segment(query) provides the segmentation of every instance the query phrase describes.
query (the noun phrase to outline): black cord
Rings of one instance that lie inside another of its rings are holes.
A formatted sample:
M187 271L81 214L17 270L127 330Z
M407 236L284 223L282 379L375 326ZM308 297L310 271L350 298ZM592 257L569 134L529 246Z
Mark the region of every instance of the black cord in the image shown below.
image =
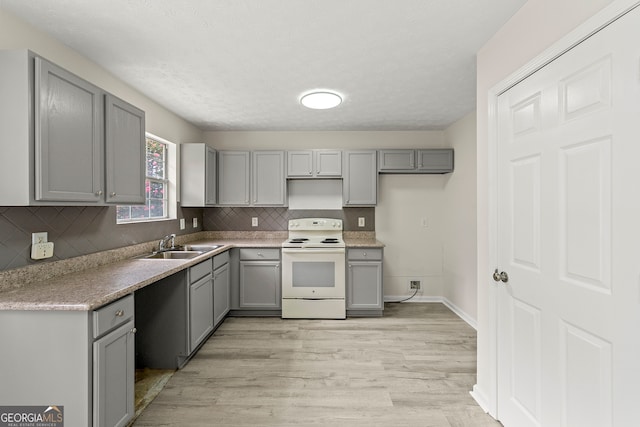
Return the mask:
M409 297L405 299L397 301L388 301L385 303L401 303L409 300L413 298L417 293L419 289L416 289L414 293Z

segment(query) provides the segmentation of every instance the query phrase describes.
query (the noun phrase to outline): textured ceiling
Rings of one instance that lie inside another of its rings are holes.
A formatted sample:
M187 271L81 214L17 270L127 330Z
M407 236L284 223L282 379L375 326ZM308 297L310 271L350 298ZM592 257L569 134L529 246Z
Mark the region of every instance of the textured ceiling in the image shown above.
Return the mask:
M474 109L476 80L475 53L527 0L54 0L0 0L0 6L86 56L160 104L204 130L441 130ZM344 103L335 110L307 110L298 103L301 94L315 88L334 89L344 95Z

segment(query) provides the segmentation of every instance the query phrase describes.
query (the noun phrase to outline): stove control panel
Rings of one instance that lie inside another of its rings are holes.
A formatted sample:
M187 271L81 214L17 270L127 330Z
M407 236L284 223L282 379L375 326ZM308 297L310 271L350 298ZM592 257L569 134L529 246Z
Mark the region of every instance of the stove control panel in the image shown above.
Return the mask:
M290 230L302 230L306 231L321 230L342 230L343 226L343 221L338 219L316 218L301 218L303 219L290 220L288 228Z

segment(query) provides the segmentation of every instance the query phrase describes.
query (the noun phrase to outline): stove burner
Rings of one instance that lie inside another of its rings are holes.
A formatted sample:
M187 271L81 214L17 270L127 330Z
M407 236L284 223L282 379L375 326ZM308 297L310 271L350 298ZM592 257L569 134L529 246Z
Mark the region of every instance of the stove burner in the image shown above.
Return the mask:
M326 238L319 243L329 244L334 243L339 243L339 242L337 238Z
M310 240L307 238L294 238L290 240L290 243L305 243L303 242Z

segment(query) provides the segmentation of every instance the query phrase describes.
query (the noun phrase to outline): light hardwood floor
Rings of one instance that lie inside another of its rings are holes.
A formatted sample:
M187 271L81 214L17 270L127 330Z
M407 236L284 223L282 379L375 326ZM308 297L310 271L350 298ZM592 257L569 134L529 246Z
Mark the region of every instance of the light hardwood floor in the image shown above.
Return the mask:
M228 318L185 368L175 373L158 396L135 422L134 426L374 426L493 427L502 425L483 412L468 393L475 382L476 362L476 332L442 304L433 303L386 304L384 318L333 320L284 320L277 318Z

